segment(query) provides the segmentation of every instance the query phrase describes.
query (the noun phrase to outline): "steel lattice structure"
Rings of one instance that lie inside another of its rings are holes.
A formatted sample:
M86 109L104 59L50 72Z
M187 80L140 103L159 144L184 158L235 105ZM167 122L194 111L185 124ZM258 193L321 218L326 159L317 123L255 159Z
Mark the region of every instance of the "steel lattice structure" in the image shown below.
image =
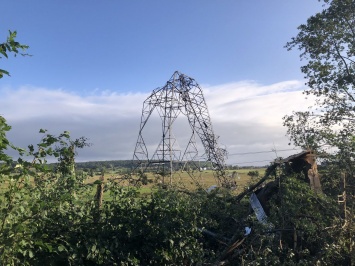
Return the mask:
M218 181L224 183L224 175L226 151L218 146L217 140L218 138L214 133L206 102L201 89L195 80L177 71L176 71L164 87L158 88L144 101L142 113L139 133L133 157L135 169L139 169L144 172L147 168L155 164L155 168L171 175L175 171L184 169L187 163L195 164L199 155L196 145L196 134L202 142L204 149L206 161L212 162L211 163ZM149 157L145 141L144 142L143 131L154 110L158 111L162 124L162 138L158 146L153 155ZM181 113L186 116L191 129L191 137L183 153L177 147L177 143L173 131L173 123Z

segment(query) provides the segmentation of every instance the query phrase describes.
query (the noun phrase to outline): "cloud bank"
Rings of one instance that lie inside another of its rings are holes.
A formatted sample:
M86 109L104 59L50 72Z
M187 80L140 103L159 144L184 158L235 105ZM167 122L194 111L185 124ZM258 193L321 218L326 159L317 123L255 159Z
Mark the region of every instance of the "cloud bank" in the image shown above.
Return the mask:
M119 94L114 92L97 90L83 96L75 93L61 90L24 86L16 89L0 88L0 114L5 117L12 128L8 135L9 139L17 146L26 147L30 144L37 144L42 136L37 133L41 128L46 129L52 134L58 134L66 130L70 132L73 138L84 136L88 138L92 146L79 151L78 161L111 160L132 159L139 128L143 102L149 95L148 93L133 93ZM226 148L229 154L228 164L247 165L265 165L277 156L285 157L296 151L280 151L291 148L287 144L286 130L282 125L282 117L294 110L304 110L310 103L306 101L302 92L304 88L303 81L286 81L268 85L262 85L252 81L244 81L234 83L211 86L202 86L215 133L220 136L219 140L222 147ZM158 120L153 117L148 122L152 126L146 131L147 137L154 140L151 144L153 150L155 142L161 139L161 128ZM254 153L252 152L269 151L264 153ZM277 152L271 152L274 148Z

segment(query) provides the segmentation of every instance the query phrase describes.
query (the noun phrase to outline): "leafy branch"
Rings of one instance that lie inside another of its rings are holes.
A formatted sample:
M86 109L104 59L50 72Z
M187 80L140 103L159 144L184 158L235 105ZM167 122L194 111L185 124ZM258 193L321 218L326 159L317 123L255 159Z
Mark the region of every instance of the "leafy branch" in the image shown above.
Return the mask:
M9 29L9 35L7 38L6 42L0 44L0 55L1 53L0 59L5 58L3 57L8 58L9 54L13 53L15 57L19 54L19 55L26 56L31 56L28 54L24 52L30 47L27 45L22 44L17 41L16 42L17 32L15 31L10 31ZM0 69L0 78L3 78L4 75L10 76L9 72L3 69Z

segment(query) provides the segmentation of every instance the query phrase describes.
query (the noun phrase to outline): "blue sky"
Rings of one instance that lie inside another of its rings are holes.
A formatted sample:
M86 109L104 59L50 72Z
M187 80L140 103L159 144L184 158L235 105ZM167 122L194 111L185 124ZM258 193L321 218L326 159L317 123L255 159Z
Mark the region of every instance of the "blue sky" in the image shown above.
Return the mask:
M128 141L126 135L120 135L125 128L120 124L133 124L129 130L138 133L139 122L142 103L152 90L165 84L176 69L192 77L206 89L206 101L210 108L212 123L216 123L215 129L231 153L253 149L269 149L273 144L282 149L287 141L279 113L264 115L271 110L285 114L293 110L289 104L284 110L276 101L282 101L280 93L302 92L304 82L300 67L299 53L295 51L286 51L284 44L297 34L297 26L305 22L308 17L321 10L321 4L316 0L273 0L269 1L241 0L214 1L210 0L180 1L155 0L149 1L137 0L121 1L17 0L2 2L2 10L6 10L0 18L1 26L0 41L5 39L8 30L17 30L19 42L30 45L29 53L32 57L19 57L1 60L1 68L10 71L11 75L0 80L1 113L13 126L12 138L15 143L28 144L37 140L24 135L24 127L27 135L31 132L35 135L39 128L46 128L53 131L68 130L77 135L87 135L95 143L92 149L83 155L82 160L107 159L131 159L136 135ZM224 114L213 108L217 92L224 94L218 104L235 107ZM264 133L271 129L268 139L252 137L248 130L260 129L261 124L265 126ZM228 122L228 129L218 125L232 114L235 119ZM240 106L253 102L262 106L250 105L246 116ZM98 125L107 132L105 136L98 136ZM112 146L112 142L125 142L125 146ZM249 122L240 120L255 112ZM270 96L269 102L260 93ZM295 109L301 105L294 101ZM48 110L57 105L57 110ZM231 158L230 163L238 161Z

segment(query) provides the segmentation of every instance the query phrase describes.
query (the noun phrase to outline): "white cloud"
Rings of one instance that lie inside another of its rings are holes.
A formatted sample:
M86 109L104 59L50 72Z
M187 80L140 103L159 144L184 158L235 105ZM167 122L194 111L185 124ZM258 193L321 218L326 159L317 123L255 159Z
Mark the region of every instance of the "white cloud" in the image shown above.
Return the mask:
M275 124L280 124L280 119L287 113L291 112L296 103L304 103L304 97L300 92L303 87L302 83L298 81L287 81L265 86L252 82L242 82L231 84L217 86L208 88L205 93L206 100L210 110L214 112L216 119L223 121L236 121L264 123L268 125Z
M228 162L234 164L240 164L246 162L262 162L250 164L266 164L277 156L285 157L295 152L293 151L279 151L292 148L288 144L288 140L286 136L286 129L282 125L283 122L282 117L296 110L305 110L311 102L306 100L302 92L305 88L302 81L287 81L265 86L252 82L241 82L211 87L208 87L205 91L205 96L210 112L216 134L220 135L220 141L225 144L230 154ZM240 153L258 152L260 151L271 151L263 153L241 154ZM280 152L271 152L274 149Z
M0 88L0 114L4 116L13 128L9 134L10 140L17 146L25 147L29 144L38 143L41 136L37 133L40 128L48 129L50 133L57 134L65 130L69 130L74 138L82 136L88 137L94 146L79 152L78 161L97 160L132 159L139 128L143 102L149 95L144 93L134 93L120 94L108 91L88 93L85 97L67 91L23 86L17 89ZM204 86L204 93L215 132L220 138L221 143L225 145L230 154L270 150L274 148L281 150L288 148L285 130L282 126L282 118L285 114L289 114L294 110L305 109L307 105L301 92L304 88L301 81L287 81L265 86L251 81L244 81L216 86ZM227 163L233 164L243 162L269 160L275 158L275 153L267 153L263 154L231 155ZM152 135L151 139L160 140L160 127L155 133L153 127L146 133ZM250 164L268 164L266 162ZM284 157L284 153L278 155Z

